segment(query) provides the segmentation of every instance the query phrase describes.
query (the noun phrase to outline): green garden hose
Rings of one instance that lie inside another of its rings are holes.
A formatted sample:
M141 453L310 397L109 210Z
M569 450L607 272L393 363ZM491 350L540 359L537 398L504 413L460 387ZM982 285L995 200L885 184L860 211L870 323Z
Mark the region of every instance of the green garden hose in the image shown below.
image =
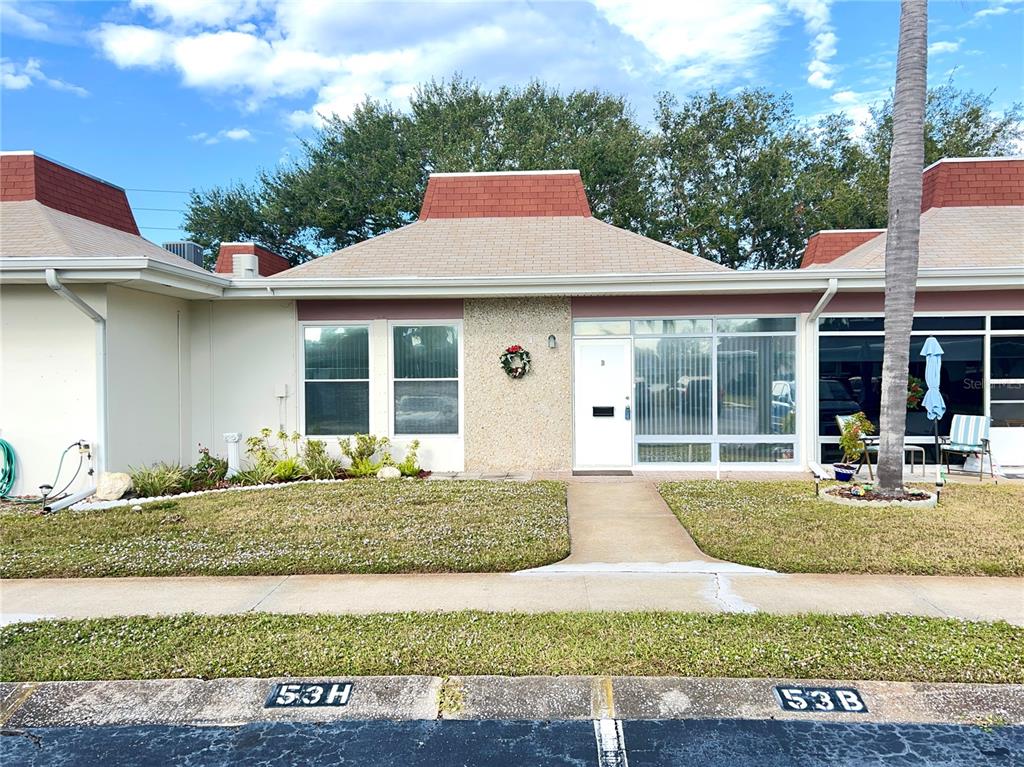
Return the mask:
M7 498L14 487L16 475L15 472L15 455L14 450L10 443L0 438L0 458L2 458L2 465L0 465L0 498Z

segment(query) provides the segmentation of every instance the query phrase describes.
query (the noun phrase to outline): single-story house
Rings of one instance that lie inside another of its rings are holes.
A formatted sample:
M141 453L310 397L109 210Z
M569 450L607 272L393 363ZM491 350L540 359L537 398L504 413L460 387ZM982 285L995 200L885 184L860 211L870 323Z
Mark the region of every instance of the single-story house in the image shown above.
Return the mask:
M418 438L422 465L436 471L722 469L797 470L836 458L835 415L863 410L877 420L881 364L885 231L819 232L809 240L801 269L738 272L593 218L578 171L432 174L417 222L295 267L255 243L224 244L213 272L204 270L141 238L123 190L34 153L17 151L0 157L0 310L2 357L0 433L19 454L17 493L31 493L52 480L63 448L84 440L97 470L119 470L156 461L195 462L199 443L224 455L226 434L254 435L262 426L329 440L363 431L390 436L398 449ZM942 387L951 413L989 414L998 462L1024 463L1024 159L943 160L926 169L912 375L923 377L922 341L934 333L945 349ZM531 353L532 369L522 377L509 376L498 358L513 344ZM929 442L930 427L916 411L910 414L910 441Z

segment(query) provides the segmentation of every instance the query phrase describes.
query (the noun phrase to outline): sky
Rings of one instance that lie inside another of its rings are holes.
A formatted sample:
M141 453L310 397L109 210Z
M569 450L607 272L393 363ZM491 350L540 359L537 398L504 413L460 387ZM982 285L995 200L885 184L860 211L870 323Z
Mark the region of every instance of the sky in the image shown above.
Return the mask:
M125 3L0 1L0 149L30 149L126 188L143 235L157 243L178 239L188 190L252 180L260 169L291 161L326 113L346 115L368 95L404 106L417 83L460 73L492 88L539 79L564 90L595 87L628 97L640 121L650 124L658 92L679 94L757 86L791 93L798 115L809 119L837 110L863 121L870 106L889 95L895 75L899 6L895 0L683 0L560 2L274 2L270 0L132 0ZM929 8L929 81L991 93L996 109L1024 99L1024 0L932 1Z

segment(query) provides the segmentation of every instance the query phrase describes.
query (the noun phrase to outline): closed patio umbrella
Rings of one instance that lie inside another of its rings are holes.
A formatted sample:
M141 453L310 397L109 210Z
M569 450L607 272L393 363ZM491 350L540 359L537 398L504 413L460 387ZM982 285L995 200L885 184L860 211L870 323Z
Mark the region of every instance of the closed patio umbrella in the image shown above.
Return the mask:
M934 336L928 336L920 354L926 358L925 381L927 389L921 404L926 410L927 418L933 421L934 427L937 475L941 464L938 428L938 422L943 416L946 410L945 403L940 391L940 377L943 349Z

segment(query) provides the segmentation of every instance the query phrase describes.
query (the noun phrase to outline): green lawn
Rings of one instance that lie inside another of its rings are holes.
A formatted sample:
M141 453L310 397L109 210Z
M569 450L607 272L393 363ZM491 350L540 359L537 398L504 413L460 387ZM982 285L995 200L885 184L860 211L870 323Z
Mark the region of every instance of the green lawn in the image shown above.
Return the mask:
M986 484L958 483L945 486L939 505L932 509L851 507L815 499L813 482L767 482L685 481L660 484L661 495L704 552L720 559L787 572L1024 576L1024 485L1018 483Z
M0 678L7 681L303 676L420 674L435 675L652 675L853 679L1006 683L1024 683L1024 629L1004 623L976 623L945 619L894 616L864 617L805 615L654 613L572 613L512 614L459 612L357 616L289 616L253 613L234 616L131 617L72 621L46 621L10 626L0 630Z
M221 493L145 505L140 513L126 508L84 512L65 511L41 517L25 506L6 505L0 511L0 578L57 577L510 571L551 563L569 555L565 485L555 482L398 481L354 480L330 485L307 484L267 490Z

